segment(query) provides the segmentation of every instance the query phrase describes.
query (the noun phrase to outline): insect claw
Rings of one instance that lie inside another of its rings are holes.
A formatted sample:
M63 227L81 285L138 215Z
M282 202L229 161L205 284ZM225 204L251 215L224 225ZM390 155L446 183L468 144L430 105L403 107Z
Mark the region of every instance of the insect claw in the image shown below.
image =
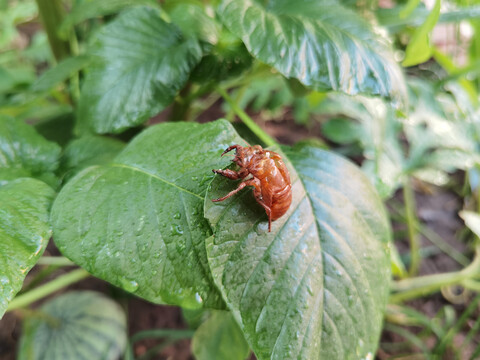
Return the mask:
M233 150L233 149L237 150L240 146L241 145L232 145L230 146L226 149L225 150L221 155L222 157L227 153Z

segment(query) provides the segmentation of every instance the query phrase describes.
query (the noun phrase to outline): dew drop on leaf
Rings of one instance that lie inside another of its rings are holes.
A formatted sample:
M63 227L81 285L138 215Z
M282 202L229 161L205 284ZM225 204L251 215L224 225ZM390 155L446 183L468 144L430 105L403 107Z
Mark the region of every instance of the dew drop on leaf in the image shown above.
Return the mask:
M133 280L131 280L124 278L120 278L120 281L122 286L126 291L131 292L135 292L137 289L138 291L138 286L139 286L137 282Z
M195 293L195 299L197 303L202 304L203 302L203 300L199 293Z

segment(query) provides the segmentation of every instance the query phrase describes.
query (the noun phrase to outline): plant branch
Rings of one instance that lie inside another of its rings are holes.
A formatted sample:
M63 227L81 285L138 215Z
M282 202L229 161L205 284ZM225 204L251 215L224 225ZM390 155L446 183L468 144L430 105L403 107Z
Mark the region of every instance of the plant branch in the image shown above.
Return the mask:
M390 296L390 303L398 303L433 293L441 289L442 287L455 284L460 284L466 280L478 277L480 273L480 245L476 245L475 252L475 258L469 266L460 271L440 274L429 275L397 281L393 283L392 289L395 293Z
M77 269L59 277L43 285L13 299L8 306L7 311L25 307L65 287L81 280L89 276L90 275L86 270L82 269Z
M223 88L217 87L216 90L225 100L231 107L234 112L251 131L263 142L268 146L273 146L277 145L276 141L272 138L253 121L233 100Z
M36 0L38 7L41 19L48 37L49 43L52 51L56 60L59 61L69 56L70 50L69 42L60 38L57 32L58 26L62 21L64 17L64 12L61 0Z
M408 232L410 248L411 259L409 269L409 275L413 276L418 273L420 262L420 245L419 238L418 234L416 230L416 226L417 220L415 215L416 209L416 204L414 194L409 178L406 176L404 180L403 187L403 194L405 206L405 214Z
M75 263L74 263L67 258L62 256L43 256L38 260L37 265L46 265L65 266L75 266Z

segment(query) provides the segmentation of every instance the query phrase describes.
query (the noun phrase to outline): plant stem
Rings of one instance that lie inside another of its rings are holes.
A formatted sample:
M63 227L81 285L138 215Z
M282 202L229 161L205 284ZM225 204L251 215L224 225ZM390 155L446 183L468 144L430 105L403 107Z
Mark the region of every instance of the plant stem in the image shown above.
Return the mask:
M474 278L479 276L480 270L480 245L476 245L475 258L469 266L460 271L440 274L429 275L397 281L393 283L392 289L395 293L390 296L390 303L398 303L433 293L445 286L456 284L460 284L465 280Z
M39 300L69 285L79 281L89 276L90 275L86 270L82 269L78 269L70 272L55 279L24 294L17 297L11 301L7 309L9 311L27 306L34 302Z
M37 263L37 265L45 265L66 266L74 266L75 264L67 258L62 256L51 256L53 257L47 256L42 256Z
M403 189L403 194L405 206L405 214L407 225L409 239L411 260L409 268L409 275L412 276L416 275L418 272L420 261L420 253L419 251L420 247L419 238L418 234L416 230L416 226L417 220L415 215L416 209L416 204L413 190L411 186L409 178L407 176L404 178Z
M70 52L70 48L68 42L60 38L57 32L58 26L62 21L64 17L64 12L61 0L36 0L38 7L41 19L48 37L51 49L56 60L59 61L69 56Z
M227 102L232 108L235 113L250 130L263 142L268 146L273 146L277 145L276 141L272 138L264 131L244 112L233 100L223 88L217 87L216 90Z

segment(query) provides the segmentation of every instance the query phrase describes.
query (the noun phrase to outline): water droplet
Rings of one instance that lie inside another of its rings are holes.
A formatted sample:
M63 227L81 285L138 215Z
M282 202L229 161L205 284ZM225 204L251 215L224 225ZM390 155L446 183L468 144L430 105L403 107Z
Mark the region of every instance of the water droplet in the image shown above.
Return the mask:
M191 177L192 181L197 181L198 180L198 176L193 176Z
M181 225L174 225L176 226L171 225L170 227L171 235L182 235L183 233L183 229L179 226Z
M202 304L203 302L203 300L199 293L195 293L195 299L197 303Z
M343 274L340 270L337 270L335 271L336 275L337 275L341 277Z
M118 252L115 252L115 257L120 257L121 254L120 251L116 251Z
M140 236L143 232L143 230L145 226L145 217L144 215L140 217L139 220L138 224L135 230L135 234L136 236Z
M139 286L137 282L133 280L131 280L124 278L120 278L120 281L122 286L125 290L129 292L133 292L137 291Z
M180 219L181 217L181 216L180 212L176 212L173 217L175 219Z
M9 279L5 276L0 279L0 284L4 286L8 285L10 283Z
M153 276L157 275L158 271L157 270L153 270L152 273Z

